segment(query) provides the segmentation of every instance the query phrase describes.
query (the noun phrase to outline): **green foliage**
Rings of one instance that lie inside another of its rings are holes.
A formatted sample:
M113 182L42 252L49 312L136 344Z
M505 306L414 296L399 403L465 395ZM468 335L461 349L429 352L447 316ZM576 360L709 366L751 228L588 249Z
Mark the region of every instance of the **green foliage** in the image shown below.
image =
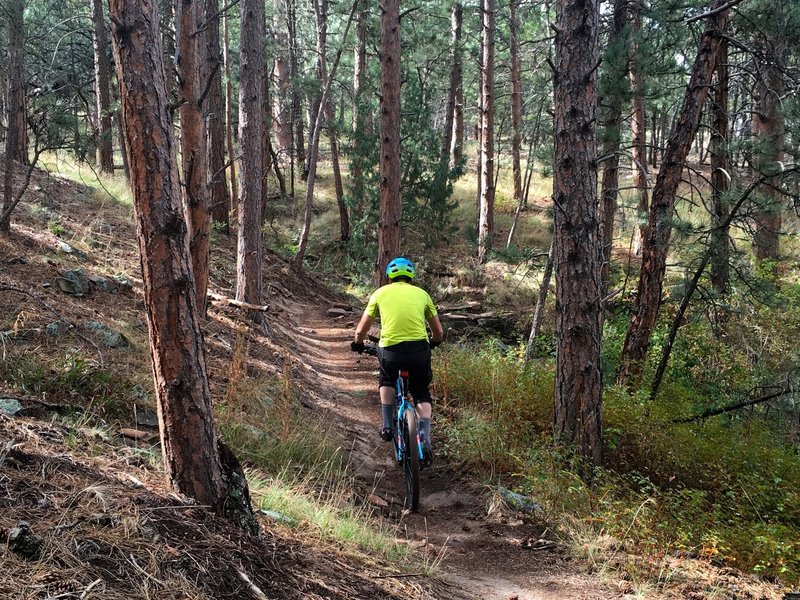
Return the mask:
M450 456L483 477L508 482L543 505L548 522L561 522L567 534L590 529L596 537L606 533L644 555L657 557L674 550L726 561L748 570L793 582L800 576L800 460L792 447L782 442L769 420L728 416L691 424L674 424L673 420L696 412L714 402L725 403L732 389L747 382L747 369L736 352L693 330L685 335L693 342L675 350L679 362L655 404L648 401L646 392L631 395L620 387L607 387L604 397L604 423L606 469L599 472L592 486L585 485L570 468L569 462L552 443L549 434L552 422L553 362L537 361L523 367L516 348L503 352L491 343L478 348L446 350L435 362L435 384L443 403L445 447ZM605 329L612 346L621 345L621 324L607 319ZM703 368L691 363L687 354L707 363ZM691 380L703 374L708 380L695 385ZM794 287L788 295L795 300L800 294Z

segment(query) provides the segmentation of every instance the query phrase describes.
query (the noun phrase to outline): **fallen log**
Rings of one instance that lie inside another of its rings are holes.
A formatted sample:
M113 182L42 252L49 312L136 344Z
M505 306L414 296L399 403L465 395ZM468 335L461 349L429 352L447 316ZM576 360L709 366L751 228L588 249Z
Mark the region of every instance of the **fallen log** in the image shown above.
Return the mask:
M233 299L211 291L208 291L208 297L215 301L228 304L237 307L249 310L261 312L270 312L270 305L257 305Z

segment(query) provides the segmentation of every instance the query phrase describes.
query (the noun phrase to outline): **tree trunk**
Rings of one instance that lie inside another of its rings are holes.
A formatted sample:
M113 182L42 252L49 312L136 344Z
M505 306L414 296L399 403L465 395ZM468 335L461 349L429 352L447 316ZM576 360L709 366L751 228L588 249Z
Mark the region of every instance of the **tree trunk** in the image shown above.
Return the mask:
M600 348L602 303L600 274L602 249L600 245L597 199L596 128L598 41L599 0L558 0L556 7L555 73L554 86L554 189L555 218L556 322L557 356L554 404L554 431L560 441L573 447L589 467L602 464L602 381Z
M117 141L122 161L124 174L128 183L131 180L130 169L127 153L127 145L125 139L125 129L122 110L118 108L115 112L113 119L116 123L117 135ZM118 83L112 83L111 88L112 97L116 106L120 106L120 100L118 92Z
M295 164L301 167L305 164L306 156L304 142L304 130L301 97L297 82L300 77L298 58L298 49L296 7L296 0L286 0L289 41L290 66L291 76L294 81L292 88L292 125L294 133L294 139L293 154L295 158ZM292 190L294 194L294 170L292 170Z
M539 337L545 309L547 296L549 292L554 262L554 251L555 237L552 237L541 282L538 292L537 302L534 312L531 330L525 351L524 362L529 362L532 357L535 340Z
M237 256L237 279L236 300L260 305L262 288L261 277L262 255L261 225L261 197L263 181L263 127L265 54L264 50L265 28L264 0L242 0L241 6L239 129L239 139L241 151L241 164L239 202L237 210L238 239Z
M132 176L131 182L141 257L141 263L163 454L167 476L175 489L215 509L223 509L228 488L219 454L195 293L193 285L187 228L182 207L163 61L158 16L154 0L125 1L109 0L115 54Z
M723 38L718 48L718 55L716 63L716 82L714 88L714 100L712 108L711 167L712 205L710 242L711 246L711 267L710 278L713 289L720 294L726 294L729 286L729 265L730 239L729 228L722 225L726 222L729 212L729 204L727 196L731 183L732 173L728 149L729 133L728 102L729 79L728 58L728 40Z
M457 88L461 84L457 79L458 72L457 56L460 51L458 47L460 43L460 21L458 30L455 29L456 18L453 16L454 25L452 44L452 60L448 92L445 110L445 120L443 128L443 139L433 192L438 201L445 200L447 176L450 169L454 130L454 118ZM452 8L453 15L461 8L459 0L454 0Z
M228 227L231 201L226 175L226 137L225 108L222 85L222 51L220 45L220 34L219 0L208 0L205 4L205 18L207 25L205 50L206 72L211 79L208 83L208 94L205 106L205 117L207 132L207 159L210 178L210 207L212 220Z
M651 401L655 400L660 386L664 376L678 330L682 323L692 297L706 268L714 253L714 247L710 246L705 253L691 280L687 283L683 298L671 325L662 349L662 355L656 370L651 388L650 397ZM732 221L745 201L765 178L761 179L753 182L739 197L720 224L720 229L728 230ZM795 167L784 173L787 174L796 171L799 167Z
M7 5L8 15L8 47L6 68L7 94L6 106L7 124L5 148L4 201L2 213L7 216L0 220L0 232L10 232L11 207L14 202L13 191L13 178L15 161L27 165L27 145L25 93L24 44L25 37L24 24L24 0L10 0Z
M332 167L334 180L334 184L340 220L340 240L344 242L350 239L350 223L348 209L344 201L344 190L340 164L340 157L338 140L336 135L335 118L332 101L328 99L325 106L325 115L330 146Z
M324 112L324 108L321 103L322 89L324 85L323 63L326 59L325 55L320 53L320 40L322 49L326 48L327 40L328 12L329 4L328 0L312 0L315 18L317 37L317 53L315 71L317 80L315 88L309 93L309 101L308 142L309 152L305 161L301 179L306 180L310 169L311 153L315 125L318 120L320 112Z
M634 253L638 256L641 251L641 243L644 236L649 207L648 188L648 168L646 138L646 119L644 95L644 77L642 67L639 63L641 55L639 49L639 39L641 27L640 5L637 0L632 6L631 20L632 24L631 64L630 77L633 94L631 124L633 163L633 183L636 190L636 210L637 214L634 232Z
M272 159L272 148L270 136L271 128L271 102L269 86L269 76L266 72L266 63L265 65L265 72L262 80L263 92L261 140L261 150L262 168L261 187L259 193L261 209L260 218L260 228L266 223L266 219L268 208L267 200L269 196L269 175L273 166Z
M657 165L656 160L657 149L660 143L659 132L659 113L658 109L654 109L652 114L651 127L652 125L651 136L651 143L649 149L649 159L650 165L655 169Z
M511 101L512 123L512 143L511 147L512 155L513 199L515 203L520 204L522 200L521 141L522 115L521 82L521 60L519 54L519 21L516 13L516 9L518 0L510 0L509 5L510 14L509 19L510 56L511 68Z
M478 260L485 264L492 246L495 191L494 166L494 46L495 24L495 0L482 0L482 44L483 50L481 96L481 153L480 168L481 192L478 234Z
M357 41L354 53L353 93L353 131L351 151L352 156L351 165L351 192L354 210L361 211L364 204L364 192L362 163L364 159L364 152L360 150L361 144L360 139L365 133L366 118L367 118L363 95L363 87L366 70L366 59L367 9L367 0L359 0L359 7L357 11L357 18L356 33Z
M753 134L756 138L756 168L761 175L781 172L784 155L785 125L781 105L781 100L786 92L782 66L785 62L778 51L772 58L769 64L763 64L761 70L762 75L758 85L758 98L757 109L753 111ZM753 242L753 249L758 260L777 259L779 251L779 237L782 225L783 204L781 191L775 180L769 179L760 193L761 199L756 214L756 230ZM769 46L774 46L776 42L770 39Z
M229 36L229 11L224 11L223 16L223 58L225 73L225 124L226 146L229 159L230 181L230 206L239 207L238 185L236 167L236 155L233 137L233 94ZM225 231L229 234L229 219L225 223Z
M187 215L191 253L198 312L203 319L206 314L210 241L210 217L208 183L207 143L203 105L204 86L210 74L206 72L205 49L206 37L204 33L197 33L205 18L203 3L196 0L178 0L178 16L176 33L178 52L176 67L178 76L181 134L181 154L184 207Z
M675 128L668 142L653 192L648 225L643 245L642 263L635 308L623 347L620 372L617 377L618 383L628 382L635 386L638 382L660 307L662 288L671 233L671 222L676 194L681 181L684 164L699 124L702 109L715 67L719 44L728 19L728 10L720 10L711 17L700 42L698 53ZM714 0L712 10L720 9L727 0Z
M97 139L98 161L101 172L112 174L114 170L111 115L109 90L110 80L110 67L107 52L108 42L106 32L102 0L92 0L93 39L95 78L95 94L97 118Z
M292 260L292 268L298 270L302 267L310 232L319 150L319 142L324 120L324 111L320 109L312 129L311 144L309 148L309 156L306 197L304 220L297 252ZM349 18L342 36L342 39L329 75L327 69L327 62L325 58L325 35L318 35L317 42L317 50L322 59L320 63L320 71L323 83L321 102L320 106L324 107L328 103L332 83L344 48L344 44L358 4L357 0L353 2ZM327 0L323 0L320 5L315 4L318 23L327 13Z
M402 214L402 199L400 193L401 167L400 160L400 27L399 0L380 0L381 14L381 34L380 38L381 54L380 145L380 218L378 234L378 253L376 262L375 281L377 286L386 283L385 268L389 261L400 253L400 222Z
M628 90L621 89L628 69L628 55L626 46L625 29L627 18L627 0L615 0L613 7L613 15L612 28L609 34L608 47L604 60L605 65L601 89L605 96L602 100L603 110L602 124L603 128L603 145L601 153L603 160L603 168L601 184L600 217L600 239L602 250L601 279L602 297L607 297L614 232L614 219L619 191L619 152L621 141L623 96Z
M292 140L291 109L289 98L289 93L291 82L290 65L284 53L289 44L286 23L281 22L281 18L286 19L286 15L281 12L281 0L274 0L273 7L273 15L274 31L276 38L276 43L273 74L273 80L276 93L272 104L273 124L277 146L277 151L281 156L291 151Z
M463 157L464 118L463 113L464 100L463 85L463 52L461 39L462 35L463 5L461 0L455 0L451 17L452 29L452 36L454 49L453 64L453 72L451 76L451 85L455 91L453 113L453 128L451 153L453 166L459 164Z

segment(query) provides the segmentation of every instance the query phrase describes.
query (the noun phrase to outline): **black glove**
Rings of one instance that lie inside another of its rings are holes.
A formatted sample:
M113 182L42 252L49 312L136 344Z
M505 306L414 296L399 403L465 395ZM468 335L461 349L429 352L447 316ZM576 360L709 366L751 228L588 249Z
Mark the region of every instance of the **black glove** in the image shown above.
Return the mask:
M438 347L442 344L442 341L435 341L431 340L429 343L431 349L434 349Z
M366 345L362 342L351 341L350 348L352 352L354 352L363 353L366 349Z

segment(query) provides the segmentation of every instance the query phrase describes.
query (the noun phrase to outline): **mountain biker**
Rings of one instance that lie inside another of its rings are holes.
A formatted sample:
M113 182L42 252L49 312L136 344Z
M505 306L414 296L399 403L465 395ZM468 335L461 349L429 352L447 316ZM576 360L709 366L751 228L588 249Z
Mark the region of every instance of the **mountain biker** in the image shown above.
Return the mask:
M432 411L429 385L432 380L431 359L431 348L439 345L443 341L444 332L435 306L429 294L421 288L411 285L416 273L415 265L405 257L396 257L387 264L386 273L390 283L379 288L373 292L355 332L355 338L351 345L352 351L363 352L366 335L377 317L381 320L381 331L378 350L380 366L379 385L383 424L380 434L384 442L392 439L393 408L396 380L401 369L409 372L409 390L415 402L419 423L419 433L425 464L429 465L433 458L431 449L430 426ZM425 322L430 326L432 338L429 343Z

